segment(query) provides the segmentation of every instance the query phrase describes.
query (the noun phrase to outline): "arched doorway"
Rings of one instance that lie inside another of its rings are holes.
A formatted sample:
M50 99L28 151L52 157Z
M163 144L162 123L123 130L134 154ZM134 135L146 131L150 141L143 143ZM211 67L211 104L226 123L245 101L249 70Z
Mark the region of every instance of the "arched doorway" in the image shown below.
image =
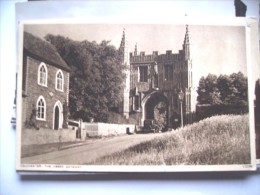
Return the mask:
M166 130L168 126L168 114L169 110L168 105L168 101L166 97L162 94L158 92L152 92L143 99L142 104L142 125L144 126L147 124L152 124L154 128L159 130L162 131Z
M60 113L59 108L58 106L55 107L54 120L54 129L57 130L59 129L59 117Z
M61 128L62 128L63 118L63 110L62 105L60 101L57 101L54 106L53 111L53 129L57 130Z

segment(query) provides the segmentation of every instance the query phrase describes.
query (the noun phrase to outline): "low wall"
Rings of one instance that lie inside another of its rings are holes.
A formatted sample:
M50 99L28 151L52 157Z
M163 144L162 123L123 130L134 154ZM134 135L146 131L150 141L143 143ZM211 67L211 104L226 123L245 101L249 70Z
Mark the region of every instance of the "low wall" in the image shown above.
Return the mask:
M82 128L86 130L86 135L90 137L108 136L115 135L125 134L130 133L134 133L135 129L135 125L133 124L118 124L100 123L83 123L82 126L83 126ZM82 137L84 140L85 135L83 135Z
M80 135L77 139L77 133L78 129L72 130L74 129L63 129L59 130L45 129L38 129L40 130L32 129L23 129L22 132L22 140L21 145L43 144L59 142L64 142L83 141L87 139L87 137L113 136L117 135L130 133L134 133L135 129L135 125L133 124L119 124L97 123L82 123L82 126L80 131Z
M51 143L60 142L65 142L76 141L76 132L75 130L67 129L58 130L46 129L34 130L36 129L23 129L22 132L22 140L21 145L41 144Z

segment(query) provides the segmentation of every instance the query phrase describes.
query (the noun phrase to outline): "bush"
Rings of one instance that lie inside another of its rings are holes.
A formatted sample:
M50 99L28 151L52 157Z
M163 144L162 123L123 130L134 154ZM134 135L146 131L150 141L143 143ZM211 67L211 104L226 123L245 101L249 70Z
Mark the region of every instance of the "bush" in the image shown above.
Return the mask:
M196 119L199 120L205 119L205 118L217 115L230 114L243 114L248 113L248 106L243 106L225 105L216 105L204 104L202 105L197 105L196 110Z

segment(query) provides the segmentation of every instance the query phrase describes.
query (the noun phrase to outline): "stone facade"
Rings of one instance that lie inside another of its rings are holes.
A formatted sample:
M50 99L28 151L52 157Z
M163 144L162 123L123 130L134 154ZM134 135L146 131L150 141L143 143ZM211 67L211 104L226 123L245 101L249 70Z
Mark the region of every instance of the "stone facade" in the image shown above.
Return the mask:
M64 126L63 122L64 120L63 115L64 105L68 104L69 86L69 68L64 65L55 64L57 61L46 58L44 60L43 56L36 55L32 48L25 47L23 54L23 81L22 86L23 92L22 97L22 122L23 128L33 128L60 129ZM24 40L29 41L38 42L39 45L41 41L45 44L47 43L42 40L31 36L29 38L25 36ZM51 49L55 51L53 47L45 46L45 49ZM44 72L44 76L41 76L42 72ZM41 50L40 46L38 49ZM40 80L42 78L45 80Z
M127 54L126 40L124 31L120 48L124 54L124 62L129 68L126 73L127 77L129 81L126 80L126 86L124 90L128 92L124 97L125 102L123 108L128 107L123 112L125 117L129 117L133 114L139 113L141 117L140 118L139 125L143 126L146 120L155 120L154 109L159 102L164 102L166 106L166 119L167 127L172 128L177 128L180 124L181 103L179 97L180 92L182 91L184 95L182 103L183 114L184 120L184 124L192 123L195 110L196 102L195 88L193 87L192 62L192 51L190 42L188 26L186 26L186 31L182 48L178 53L173 53L169 50L163 54L159 54L156 50L151 54L147 55L143 52L137 53L137 46L135 46L135 51ZM129 56L129 60L125 58Z

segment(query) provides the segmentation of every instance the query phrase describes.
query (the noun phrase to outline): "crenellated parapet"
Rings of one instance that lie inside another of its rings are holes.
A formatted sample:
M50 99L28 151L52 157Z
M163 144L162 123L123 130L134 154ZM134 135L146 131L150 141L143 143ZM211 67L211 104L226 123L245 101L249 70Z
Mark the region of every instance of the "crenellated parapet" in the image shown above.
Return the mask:
M143 51L139 52L137 50L137 44L136 44L133 52L129 53L129 79L130 77L129 85L125 88L130 91L124 95L124 102L127 102L126 98L129 97L129 113L140 113L142 116L142 126L145 119L149 119L153 116L150 107L155 105L160 98L157 101L156 99L144 101L143 100L149 98L149 94L163 94L163 99L168 106L167 116L169 124L167 125L174 127L174 122L171 120L176 120L180 114L180 101L178 98L178 92L182 90L184 92L183 103L183 110L185 114L184 118L186 122L184 123L192 123L192 114L195 110L196 98L195 90L193 87L192 62L191 51L191 44L188 26L186 26L186 30L184 40L180 50L175 53L171 50L167 50L161 54L157 51L153 51L151 54L147 54ZM126 36L124 31L120 47L124 54L126 54Z

